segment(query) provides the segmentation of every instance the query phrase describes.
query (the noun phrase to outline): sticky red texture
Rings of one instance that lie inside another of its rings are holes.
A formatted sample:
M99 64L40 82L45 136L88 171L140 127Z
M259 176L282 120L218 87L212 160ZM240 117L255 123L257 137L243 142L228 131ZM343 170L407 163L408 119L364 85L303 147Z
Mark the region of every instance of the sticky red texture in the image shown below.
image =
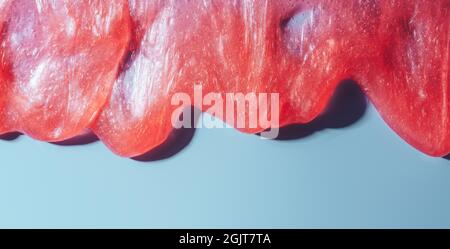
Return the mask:
M450 106L448 102L450 96L449 87L450 25L450 1L443 0L433 1L417 0L419 1L380 1L381 9L379 35L382 45L379 56L361 63L368 68L360 73L356 80L366 89L366 93L370 98L384 119L399 135L416 148L428 154L435 156L442 156L450 153L449 116Z
M99 0L61 1L47 1L13 0L8 13L4 17L6 21L2 38L2 71L10 76L0 94L4 104L2 114L3 126L1 132L20 131L40 140L51 141L58 141L70 138L83 132L95 118L109 96L120 63L125 53L130 31L128 6L126 1L116 1L108 2Z
M5 113L5 108L7 105L7 100L1 94L7 91L8 83L11 81L10 72L5 66L2 66L7 64L6 58L4 56L0 56L0 110L0 114ZM7 13L8 13L11 1L4 1L0 3L0 31L4 34L5 25ZM7 130L5 122L6 121L4 117L0 115L0 134L3 134ZM3 45L0 51L0 55L2 55Z
M344 78L350 77L350 69L355 58L368 51L356 44L367 43L370 34L363 34L362 26L348 26L349 21L356 22L362 18L371 18L369 10L362 17L359 10L368 7L356 2L347 7L348 2L324 1L305 2L301 1L236 1L235 5L228 1L167 1L159 10L154 22L141 22L136 30L147 30L128 64L129 68L123 72L115 86L109 105L103 111L98 121L93 127L94 132L113 150L120 155L129 156L139 155L164 142L172 130L171 115L179 107L170 104L171 96L178 92L190 93L193 100L193 86L197 83L203 85L203 92L280 93L281 105L281 125L310 122L322 111L337 84ZM263 131L266 127L250 128L241 129L242 132L255 133ZM147 16L153 16L155 12L153 8L149 8ZM242 115L249 116L249 112L235 114ZM353 49L353 53L348 54L348 48ZM206 106L196 106L205 111ZM300 33L302 29L304 33L302 37ZM221 120L229 120L222 116Z
M71 137L85 128L91 128L109 148L121 156L132 157L145 153L164 142L172 130L171 117L177 107L171 104L172 95L181 91L192 95L194 84L202 84L203 92L280 93L280 125L310 122L321 113L339 82L349 78L357 81L391 127L411 145L430 155L441 156L450 152L450 143L448 123L448 78L450 30L450 1L366 0L290 0L276 1L264 0L210 1L128 0L129 16L125 12L117 21L117 28L100 39L72 40L50 28L45 32L37 30L36 35L50 38L43 51L56 57L58 61L65 57L48 52L51 46L61 46L61 50L78 51L82 48L89 49L91 56L84 61L76 64L77 71L71 73L62 66L59 71L64 75L62 82L56 77L47 82L51 88L40 87L37 93L42 93L47 99L27 110L27 91L20 90L19 84L4 79L5 97L1 98L0 106L7 110L4 120L10 130L19 130L43 140L54 140ZM44 27L58 24L65 19L56 15L33 15L28 12L36 8L32 1L15 1L10 12L6 39L10 39L13 30L26 31L19 17L27 17L33 24L37 16L44 16ZM24 56L24 52L34 48L37 44L31 43L16 51L7 46L2 51L14 66L25 69L23 73L13 67L15 81L25 76L25 83L30 81L29 69L38 67L39 56ZM67 90L67 81L72 79L83 82L82 93L90 101L67 101L68 92L79 94L78 90ZM95 11L77 15L76 20L85 19L87 32L95 21ZM82 1L75 9L98 9L100 1L89 4ZM248 133L260 132L268 127L245 128L239 130ZM90 79L104 73L102 88ZM120 62L125 49L131 51L123 66ZM65 103L73 103L74 110L68 112ZM248 120L249 112L234 114L245 116ZM2 73L8 64L2 61ZM205 112L208 106L196 106ZM120 74L114 76L120 64Z

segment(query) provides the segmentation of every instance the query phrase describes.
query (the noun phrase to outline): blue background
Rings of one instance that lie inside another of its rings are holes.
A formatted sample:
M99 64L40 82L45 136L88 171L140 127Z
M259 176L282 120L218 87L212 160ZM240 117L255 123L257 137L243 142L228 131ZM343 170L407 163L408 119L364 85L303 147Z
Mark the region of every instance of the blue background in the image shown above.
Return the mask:
M327 128L321 123L316 132L311 132L311 127L304 127L290 132L295 134L282 141L261 140L258 136L242 134L232 129L198 129L188 146L164 160L144 162L121 158L112 153L99 142L77 146L62 146L35 141L25 136L9 141L0 141L0 227L55 228L110 228L115 227L136 228L352 228L450 227L450 160L425 156L405 143L383 122L373 107L362 104L363 111L349 124L334 125L341 127Z

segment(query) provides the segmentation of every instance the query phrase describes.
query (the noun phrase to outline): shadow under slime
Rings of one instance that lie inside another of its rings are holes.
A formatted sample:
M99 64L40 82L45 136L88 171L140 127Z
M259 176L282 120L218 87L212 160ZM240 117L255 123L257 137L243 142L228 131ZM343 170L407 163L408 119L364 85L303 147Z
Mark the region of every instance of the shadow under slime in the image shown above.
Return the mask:
M0 136L0 140L9 141L13 141L17 139L24 134L20 133L21 132L10 132L12 133L8 133L1 135Z
M303 124L293 124L280 128L279 134L276 140L282 141L299 139L307 137L319 131L330 128L334 129L345 128L359 121L364 115L367 109L368 102L366 97L358 85L353 80L344 80L336 89L325 111L315 119L309 123Z
M80 135L64 141L58 142L52 142L51 144L62 146L75 146L91 144L96 142L100 140L99 139L94 133L89 131L84 134Z
M184 128L174 129L171 133L166 141L162 144L148 152L142 155L132 158L133 160L141 162L148 162L164 160L170 158L174 156L189 145L193 138L195 134L195 125L198 121L201 113L198 109L191 107L191 112L192 116L190 120L191 120L191 128ZM182 116L179 118L182 119Z
M351 80L345 80L337 88L326 109L321 115L311 122L306 124L293 124L280 128L279 134L276 140L283 141L300 139L305 138L315 133L329 128L334 129L345 128L359 121L364 115L367 109L368 102L364 94L361 90L357 83ZM195 128L180 128L182 129L174 129L165 142L156 148L140 156L131 159L142 162L149 162L162 160L170 158L174 156L189 145L195 134ZM74 146L85 145L97 142L99 139L92 131L65 141L51 143L60 146ZM18 132L13 132L0 135L0 140L8 141L12 141L16 140L24 134ZM198 121L200 112L192 107L192 127ZM450 154L442 158L450 161Z
M367 100L360 88L354 81L346 80L339 85L330 101L330 102L323 114L308 124L299 124L291 125L281 128L277 140L287 140L300 139L308 136L318 131L329 128L343 128L351 125L358 121L365 113L367 108ZM195 128L183 128L179 129L174 129L167 140L160 146L143 155L133 158L133 160L145 162L157 161L167 159L175 155L188 146L195 134ZM194 123L198 121L199 115L193 107L191 113L198 115L192 118L192 127L195 127Z

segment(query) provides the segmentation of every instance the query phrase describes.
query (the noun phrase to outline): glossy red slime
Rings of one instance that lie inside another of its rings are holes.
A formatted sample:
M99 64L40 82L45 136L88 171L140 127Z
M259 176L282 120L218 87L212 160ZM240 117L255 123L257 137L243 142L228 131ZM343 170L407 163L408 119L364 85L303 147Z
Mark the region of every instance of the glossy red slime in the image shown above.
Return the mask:
M177 106L171 105L171 96L179 92L192 93L194 84L202 84L204 92L280 93L280 126L310 122L322 112L338 84L346 78L357 81L388 124L406 141L423 152L435 156L442 156L450 153L449 103L450 1L400 0L285 0L279 1L261 0L209 1L165 0L79 1L17 0L1 2L0 12L2 35L0 79L0 133L19 131L44 141L60 141L79 135L89 128L113 151L122 156L131 157L143 154L164 142L172 130L171 117ZM238 129L248 133L260 132L268 127L246 128ZM196 107L206 110L204 105ZM249 116L249 112L238 114Z

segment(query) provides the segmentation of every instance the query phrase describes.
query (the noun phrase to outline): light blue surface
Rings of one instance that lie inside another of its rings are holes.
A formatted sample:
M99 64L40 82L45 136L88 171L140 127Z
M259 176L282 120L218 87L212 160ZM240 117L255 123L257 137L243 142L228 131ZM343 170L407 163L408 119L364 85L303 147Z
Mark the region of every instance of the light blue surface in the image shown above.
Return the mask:
M274 228L373 227L378 228L395 227L450 227L450 161L439 158L432 158L418 152L398 138L385 124L373 108L369 107L362 119L348 128L322 131L306 138L287 142L261 140L257 136L245 135L231 129L198 130L189 146L175 156L163 161L143 163L117 157L104 147L100 142L84 146L64 147L38 142L23 136L12 142L0 141L0 227L68 228L79 227L218 228Z

